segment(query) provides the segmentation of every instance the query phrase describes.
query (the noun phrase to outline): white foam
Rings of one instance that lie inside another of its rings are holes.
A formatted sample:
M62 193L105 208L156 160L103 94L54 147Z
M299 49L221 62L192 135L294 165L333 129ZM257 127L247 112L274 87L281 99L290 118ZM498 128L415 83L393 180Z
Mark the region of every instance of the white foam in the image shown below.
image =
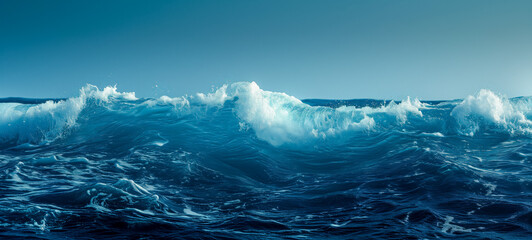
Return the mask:
M49 101L42 104L34 105L29 105L13 103L8 103L0 104L0 128L2 133L0 136L0 142L7 142L14 141L17 143L24 143L29 142L34 143L38 143L44 140L52 140L61 135L63 129L74 125L79 113L83 108L85 101L83 98L79 97L57 102Z
M62 136L64 130L75 125L77 119L79 114L84 108L88 100L93 100L97 102L108 102L116 99L129 101L137 99L134 93L127 92L123 93L117 92L116 87L105 87L102 91L92 85L87 85L80 90L80 96L55 102L51 100L41 104L0 103L0 139L0 143L13 142L18 144L29 143L41 143L44 141L51 141Z
M123 190L129 193L129 194L138 195L151 195L151 193L147 190L133 181L133 180L122 178L112 185Z
M420 134L422 135L420 136L424 136L439 137L444 137L444 135L443 134L439 132L435 132L429 133L424 132Z
M473 135L480 130L483 125L494 125L502 129L509 130L511 134L516 132L525 133L531 133L532 122L526 116L524 112L525 107L521 104L514 104L504 97L496 94L488 90L482 89L474 96L469 96L466 98L452 110L451 115L457 122L459 126L459 130L464 134Z
M157 105L172 105L177 108L189 107L190 105L189 100L185 97L180 97L172 98L168 96L164 95L165 96L162 96L157 99L150 99L143 103L144 104L150 107L153 107Z
M448 233L453 234L456 232L461 232L468 233L472 232L472 229L467 229L465 228L451 223L454 219L454 217L450 216L446 216L445 221L442 226L442 230L440 230L444 233Z
M117 89L116 85L114 86L108 86L103 89L104 90L99 90L96 86L88 84L89 85L87 85L81 89L81 96L85 98L85 99L90 98L96 99L102 101L108 102L113 99L120 99L132 101L137 99L134 92L118 92Z
M203 94L205 93L198 93L196 94L196 98L192 97L192 99L196 99L201 103L209 105L222 105L224 104L226 100L230 99L230 98L227 94L227 85L223 85L223 86L219 88L213 93Z
M380 108L370 108L342 107L338 108L322 107L315 107L305 104L295 97L282 93L262 90L255 82L238 82L229 86L225 85L214 92L209 94L196 94L197 102L213 106L223 105L225 101L231 100L235 101L236 115L255 131L257 137L268 142L273 145L279 145L287 143L302 142L314 139L324 139L330 137L336 137L347 131L368 131L377 125L373 115L385 114L396 118L399 123L405 123L409 114L423 116L419 108L423 106L417 99L413 100L409 98L398 104L393 103Z

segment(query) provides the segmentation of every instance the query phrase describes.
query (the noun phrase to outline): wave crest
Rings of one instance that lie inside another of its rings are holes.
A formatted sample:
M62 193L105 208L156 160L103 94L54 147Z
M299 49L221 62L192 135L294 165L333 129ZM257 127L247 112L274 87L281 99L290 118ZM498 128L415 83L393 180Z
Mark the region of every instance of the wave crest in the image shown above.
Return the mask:
M80 96L58 101L49 100L42 104L0 103L0 129L2 133L0 136L0 143L11 145L14 144L28 143L37 144L44 142L52 141L61 136L67 128L74 126L79 114L85 107L88 101L97 102L108 102L112 99L136 100L134 93L121 93L116 91L116 87L106 87L101 91L95 86L90 84L80 89Z
M421 132L442 132L448 134L457 133L471 136L480 131L488 131L494 127L513 133L532 133L532 123L529 119L531 103L529 97L518 100L504 98L488 90L482 90L474 96L469 96L460 102L448 102L438 105L431 105L415 99L408 98L398 103L392 102L376 107L341 106L336 108L325 106L311 106L292 96L283 93L263 90L254 82L238 82L228 85L224 85L212 92L174 98L165 96L155 99L138 99L133 92L118 92L116 87L107 87L101 90L90 84L82 88L78 97L57 101L50 101L40 104L0 103L0 145L10 145L26 143L37 144L54 140L62 136L67 129L71 129L84 109L102 107L104 111L117 112L123 114L112 119L119 124L124 121L124 114L130 117L139 118L139 121L131 121L127 124L141 124L141 118L163 113L160 117L167 118L176 117L171 111L177 112L178 117L194 116L189 124L196 124L196 129L202 129L204 122L192 120L199 118L212 118L212 113L222 109L230 114L219 122L207 124L226 124L236 120L241 131L250 129L258 138L274 145L312 143L325 140L332 141L350 138L375 131L402 130L406 129ZM86 119L97 118L92 111L86 111ZM172 106L171 110L164 106Z
M189 101L209 106L222 106L228 101L232 101L237 116L241 121L241 125L249 126L259 138L266 141L275 146L290 143L303 143L317 139L324 139L328 137L338 137L347 131L370 131L377 125L376 120L392 117L399 123L405 123L408 115L423 116L419 109L422 105L419 100L408 99L398 104L394 103L378 108L358 108L350 106L346 107L334 108L319 106L311 106L294 97L284 93L267 91L262 89L254 82L239 82L228 85L224 85L212 93L205 94L201 93L191 97Z
M483 88L475 95L466 98L451 111L451 116L455 118L459 126L458 130L462 133L468 135L473 135L484 128L488 128L493 126L510 131L512 133L518 132L521 133L532 133L532 121L526 118L526 113L530 111L527 106L520 101L513 103L508 99Z

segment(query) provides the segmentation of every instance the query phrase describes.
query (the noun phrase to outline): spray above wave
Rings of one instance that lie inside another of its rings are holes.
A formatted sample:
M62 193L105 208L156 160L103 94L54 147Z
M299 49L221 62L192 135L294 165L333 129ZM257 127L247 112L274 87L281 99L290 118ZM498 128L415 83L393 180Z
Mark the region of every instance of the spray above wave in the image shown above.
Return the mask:
M81 114L90 120L94 107L139 118L161 111L177 112L177 115L167 114L167 118L193 115L197 118L210 118L209 111L224 109L230 109L240 126L240 130L249 130L254 132L258 138L276 146L286 144L299 144L318 141L336 140L370 132L391 130L406 131L431 132L435 134L459 134L473 136L478 132L496 130L512 134L528 134L532 133L531 104L530 98L508 99L483 89L473 96L469 96L460 102L445 102L435 105L408 98L398 103L393 102L379 107L366 107L344 106L334 108L323 106L311 106L292 96L282 93L263 90L254 82L240 82L223 86L211 93L201 93L191 96L175 98L164 96L157 99L137 99L134 93L122 93L117 91L116 87L107 87L102 90L89 84L80 90L80 96L58 101L49 101L39 104L0 103L0 140L2 144L11 145L27 143L37 144L51 141L66 134L76 127L76 121ZM116 121L120 122L118 114Z

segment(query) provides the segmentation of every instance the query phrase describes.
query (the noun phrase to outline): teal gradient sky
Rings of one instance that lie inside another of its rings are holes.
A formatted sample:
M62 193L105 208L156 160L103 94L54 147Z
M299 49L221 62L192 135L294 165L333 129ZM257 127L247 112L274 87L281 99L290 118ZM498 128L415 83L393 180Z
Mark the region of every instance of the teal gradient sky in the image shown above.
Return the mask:
M139 97L172 96L208 92L214 87L237 81L256 81L263 89L284 92L299 98L373 98L400 99L409 96L425 99L448 99L461 98L485 88L510 96L532 95L532 1L449 0L443 1L410 0L398 1L203 1L199 0L189 1L0 1L0 97L65 97L77 95L80 88L88 82L103 87L117 84L120 91L135 91Z

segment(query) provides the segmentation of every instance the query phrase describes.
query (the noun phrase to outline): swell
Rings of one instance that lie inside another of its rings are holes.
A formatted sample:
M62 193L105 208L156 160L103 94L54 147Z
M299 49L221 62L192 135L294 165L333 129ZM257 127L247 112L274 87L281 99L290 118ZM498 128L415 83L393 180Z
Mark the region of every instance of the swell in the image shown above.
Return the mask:
M84 136L91 132L99 132L91 139L68 137L55 140L54 147L2 152L0 161L8 163L0 167L0 176L7 198L0 200L1 223L31 223L21 229L39 229L43 232L61 229L74 238L87 234L104 237L107 233L148 234L169 237L178 232L182 237L215 236L231 238L284 237L289 235L319 239L335 236L346 238L356 235L370 238L405 237L478 238L488 236L510 237L529 234L531 227L529 205L531 145L514 138L493 142L488 139L473 139L466 135L445 137L394 130L355 136L348 143L317 151L304 148L286 149L275 147L259 139L252 141L254 133L238 131L238 126L230 127L226 132L239 134L224 134L224 127L197 129L188 124L198 121L219 121L232 116L233 111L217 110L207 120L200 114L172 115L177 122L160 124L160 118L165 117L168 111L146 114L144 108L136 112L137 118L124 117L132 120L109 126L104 124L118 115L116 105L112 112L105 108L91 115L102 122L80 116L78 132ZM139 119L145 128L139 131L134 123ZM235 118L229 125L239 125ZM222 133L213 137L212 132Z
M400 102L369 100L337 101L312 100L313 105L307 104L292 96L282 93L263 90L254 82L240 82L223 86L211 93L174 98L165 96L155 99L137 99L133 93L122 93L117 91L116 87L107 87L101 90L94 86L88 85L82 88L78 97L35 104L26 100L22 103L8 102L0 103L0 143L3 147L24 144L45 144L67 135L80 127L78 121L80 117L84 119L83 124L106 124L110 126L122 124L136 125L142 129L142 124L158 122L170 125L188 117L188 123L198 128L208 128L223 122L231 122L238 125L238 131L250 131L258 138L274 146L293 146L319 143L330 144L341 144L354 136L383 131L409 131L440 136L447 135L459 135L472 136L479 134L494 132L501 134L528 136L532 133L531 109L532 105L530 98L521 98L509 99L484 89L460 101L422 102L417 99L408 98ZM214 113L228 111L219 122L207 121L214 118ZM87 140L96 132L85 132ZM98 115L105 116L106 122L102 122ZM149 116L158 116L156 121ZM230 134L220 132L212 134Z

